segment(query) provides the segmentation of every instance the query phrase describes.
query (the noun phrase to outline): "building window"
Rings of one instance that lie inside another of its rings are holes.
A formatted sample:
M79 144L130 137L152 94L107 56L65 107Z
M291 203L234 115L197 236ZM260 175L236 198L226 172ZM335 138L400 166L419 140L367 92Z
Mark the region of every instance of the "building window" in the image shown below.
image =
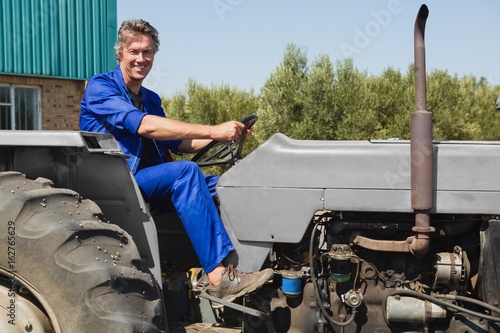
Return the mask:
M13 86L0 85L0 130L39 130L41 127L40 104L40 87L20 86Z

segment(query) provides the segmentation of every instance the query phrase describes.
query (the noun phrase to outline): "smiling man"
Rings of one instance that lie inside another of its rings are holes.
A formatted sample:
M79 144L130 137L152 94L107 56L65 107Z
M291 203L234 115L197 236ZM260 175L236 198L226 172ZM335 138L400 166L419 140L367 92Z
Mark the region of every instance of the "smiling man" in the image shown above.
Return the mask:
M245 127L241 122L231 121L213 126L181 122L166 118L161 105L161 99L156 93L142 86L144 80L152 69L155 55L159 48L158 31L144 20L132 20L123 22L118 32L118 38L115 48L115 57L119 63L114 71L94 76L89 81L81 103L80 126L82 130L89 131L111 133L120 144L125 154L129 155L127 162L145 199L153 210L163 210L172 209L177 212L191 241L210 284L209 291L217 297L229 301L257 289L273 276L273 271L269 269L254 273L240 272L231 266L225 267L222 261L234 248L224 227L213 199L218 177L203 175L197 164L190 161L169 162L165 151L190 153L198 151L213 140L224 142L238 139Z
M138 94L143 80L145 79L152 67L155 51L154 47L155 43L151 35L138 35L140 36L131 37L125 50L121 52L121 59L119 62L119 66L122 72L125 84L135 93Z

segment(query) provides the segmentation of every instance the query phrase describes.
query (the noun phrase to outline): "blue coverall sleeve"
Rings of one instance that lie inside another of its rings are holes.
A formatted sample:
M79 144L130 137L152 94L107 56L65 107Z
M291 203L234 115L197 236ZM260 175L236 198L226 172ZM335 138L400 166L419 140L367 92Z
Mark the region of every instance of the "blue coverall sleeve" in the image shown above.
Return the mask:
M83 99L83 104L85 104L85 112L80 119L80 126L82 130L97 131L99 130L95 121L97 121L101 127L112 133L114 129L119 130L125 130L131 133L136 133L145 114L133 106L129 100L127 100L125 93L110 79L104 76L96 76L89 81Z
M148 114L151 114L162 117L167 117L162 107L162 102L160 96L147 88L143 88L144 94L146 96L144 100L145 106ZM168 149L170 151L174 153L178 153L178 148L182 140L167 140L159 141L161 140L156 140L160 147L164 149Z

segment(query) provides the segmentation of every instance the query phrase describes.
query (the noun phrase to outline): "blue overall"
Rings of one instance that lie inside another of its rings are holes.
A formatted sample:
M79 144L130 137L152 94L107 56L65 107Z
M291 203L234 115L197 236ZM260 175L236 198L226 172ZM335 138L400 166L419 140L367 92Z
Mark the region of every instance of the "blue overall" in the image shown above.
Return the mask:
M145 199L150 205L151 209L174 209L178 214L192 243L201 265L206 272L212 271L234 248L224 227L213 199L218 176L204 176L196 163L188 161L167 162L164 149L177 153L181 140L170 140L166 141L152 140L154 154L150 154L154 166L137 169L140 163L144 145L144 139L136 133L145 114L165 117L160 97L151 90L141 87L141 95L145 113L133 106L132 99L124 82L119 66L114 71L94 76L89 81L81 103L80 128L84 131L111 133L117 140L125 154L129 155L127 162Z

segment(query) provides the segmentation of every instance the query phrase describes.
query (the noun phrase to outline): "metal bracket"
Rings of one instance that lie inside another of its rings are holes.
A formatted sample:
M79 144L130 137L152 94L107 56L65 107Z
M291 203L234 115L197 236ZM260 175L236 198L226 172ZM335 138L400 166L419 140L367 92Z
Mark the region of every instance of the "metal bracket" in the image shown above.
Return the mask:
M261 311L248 307L233 302L229 302L213 296L208 294L208 293L203 290L196 292L196 296L202 298L206 299L210 301L218 303L222 305L236 310L252 316L264 319L266 319L269 315Z

